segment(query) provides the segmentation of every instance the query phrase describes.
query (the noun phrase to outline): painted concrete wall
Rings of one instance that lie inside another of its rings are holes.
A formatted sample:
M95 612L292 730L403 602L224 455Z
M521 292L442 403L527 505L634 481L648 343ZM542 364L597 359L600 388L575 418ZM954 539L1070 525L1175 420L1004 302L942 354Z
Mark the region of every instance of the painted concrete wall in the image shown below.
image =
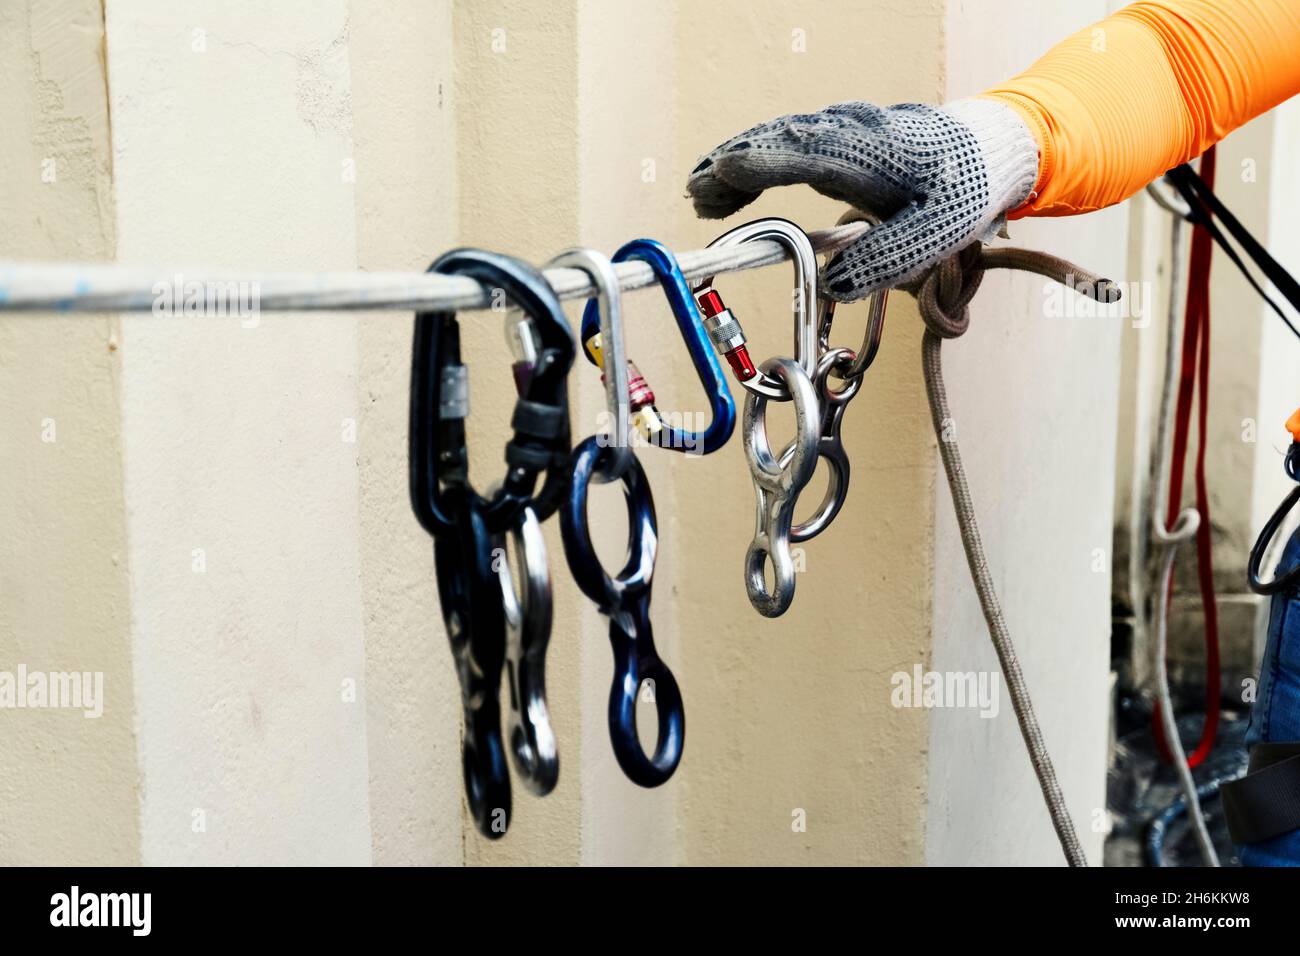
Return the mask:
M359 545L359 452L349 424L358 418L357 320L346 316L264 316L254 325L239 318L130 317L122 320L122 431L139 764L144 783L140 815L142 860L148 864L366 863L370 861L366 707L358 690L365 678ZM353 157L346 2L274 7L249 3L109 3L106 22L119 262L191 262L232 269L351 269L357 265L356 199L344 163Z
M80 710L0 709L0 864L133 864L141 859L129 609L120 431L121 356L117 321L105 316L8 318L0 322L0 541L0 671L102 673L102 717L87 719ZM5 147L0 150L0 257L112 260L116 247L101 8L96 1L59 3L0 3L0 128L5 129Z
M912 301L898 295L892 304L881 355L845 417L843 439L853 461L853 483L845 508L829 530L804 546L794 605L780 620L761 619L750 607L742 585L742 557L753 527L753 494L739 441L706 460L681 463L671 530L681 570L672 590L687 673L692 736L683 769L683 837L688 861L695 863L922 863L927 720L924 712L890 706L890 676L928 653L934 464L929 451L928 420L918 366L919 324ZM943 95L943 3L802 4L736 3L680 4L678 33L713 38L706 57L684 43L676 51L678 129L672 168L661 173L676 193L701 153L756 122L845 100L936 101ZM755 359L790 354L789 269L720 279L717 287L744 323ZM697 248L733 224L772 214L804 223L833 223L843 208L803 187L772 191L723 224L697 221L685 203L672 205L675 242ZM837 341L857 348L865 312L858 306L837 314ZM773 409L771 433L776 443L793 430L786 409ZM825 487L820 473L809 488Z
M358 441L361 596L364 610L365 690L372 860L377 864L459 864L463 857L459 738L459 692L442 631L432 573L432 553L428 536L412 519L407 491L407 426L411 323L390 313L362 316L356 324L359 367ZM349 6L348 34L355 181L356 267L377 270L418 270L456 241L458 178L447 172L455 167L456 129L451 2L395 5L355 0Z

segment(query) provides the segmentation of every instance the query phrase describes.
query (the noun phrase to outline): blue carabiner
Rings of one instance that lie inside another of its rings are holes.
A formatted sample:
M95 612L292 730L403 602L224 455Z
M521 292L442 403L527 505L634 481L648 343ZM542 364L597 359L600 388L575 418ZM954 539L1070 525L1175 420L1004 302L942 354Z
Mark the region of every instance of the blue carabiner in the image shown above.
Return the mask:
M640 259L650 265L668 300L700 381L709 400L712 420L704 431L696 432L665 424L664 428L649 437L657 446L679 451L693 451L699 454L709 454L722 447L732 435L736 420L736 408L720 363L704 328L697 304L673 254L658 241L642 238L625 243L611 258L614 263ZM586 342L599 331L599 313L595 300L590 300L584 311L581 328L581 341Z

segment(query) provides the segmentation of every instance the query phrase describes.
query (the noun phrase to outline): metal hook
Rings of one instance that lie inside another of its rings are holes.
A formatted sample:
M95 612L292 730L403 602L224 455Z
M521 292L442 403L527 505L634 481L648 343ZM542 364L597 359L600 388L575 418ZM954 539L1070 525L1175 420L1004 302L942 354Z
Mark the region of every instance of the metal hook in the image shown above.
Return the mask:
M718 237L709 244L709 248L734 245L757 240L773 240L784 246L791 254L798 298L795 304L794 357L810 379L815 375L819 354L817 350L817 328L812 315L816 294L817 269L815 252L806 233L790 220L772 217L743 224ZM742 386L752 393L779 401L790 400L789 390L783 383L755 368L748 354L744 332L739 322L712 287L714 275L698 281L692 288L704 315L705 327L719 353L728 361Z
M610 356L607 364L602 357L595 362L601 368L606 397L606 407L611 419L605 440L614 452L601 462L607 480L619 478L629 466L632 453L630 449L629 372L624 342L620 284L610 259L591 249L579 248L564 252L551 261L550 266L574 268L586 272L597 291L595 303L599 313L599 356Z
M519 524L507 534L494 537L494 555L500 580L507 635L506 666L511 709L509 722L511 750L516 769L534 793L544 795L554 789L560 773L556 740L550 718L545 689L545 656L552 626L552 596L545 544L540 524L531 508L524 508ZM520 571L518 589L505 551L508 536Z
M624 244L611 259L615 263L634 260L644 261L650 266L666 295L700 381L710 404L711 422L701 433L666 424L646 437L655 445L677 451L709 454L723 446L733 433L735 422L735 406L720 365L705 333L697 306L675 257L665 246L651 239L637 239ZM581 338L584 343L589 342L598 329L596 302L588 302L581 324ZM653 394L646 388L648 403L653 402Z
M767 435L765 418L768 396L752 392L746 398L742 435L756 494L756 533L746 555L745 568L746 587L751 603L764 616L777 618L787 610L793 599L795 588L794 568L790 545L794 506L800 491L806 486L816 467L818 442L817 395L801 366L789 358L771 358L761 365L761 372L783 383L794 408L796 433L787 454L779 462L773 455ZM774 585L769 591L766 584L765 567L770 557L773 569Z

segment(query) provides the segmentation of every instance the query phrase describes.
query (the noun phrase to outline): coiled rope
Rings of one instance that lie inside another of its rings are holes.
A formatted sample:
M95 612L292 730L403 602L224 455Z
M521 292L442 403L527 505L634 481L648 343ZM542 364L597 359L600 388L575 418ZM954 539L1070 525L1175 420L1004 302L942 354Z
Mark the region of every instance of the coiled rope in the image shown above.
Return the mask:
M917 283L914 290L926 328L922 343L922 364L934 431L945 470L971 578L1011 697L1016 718L1059 841L1069 866L1087 866L1087 861L1069 812L1032 706L1031 698L994 585L984 550L973 503L957 440L944 434L951 417L941 363L941 341L962 336L970 326L969 305L980 286L985 270L1000 268L1032 272L1061 283L1098 302L1118 302L1120 290L1113 283L1057 257L1039 251L1014 248L984 249L978 242L934 266Z

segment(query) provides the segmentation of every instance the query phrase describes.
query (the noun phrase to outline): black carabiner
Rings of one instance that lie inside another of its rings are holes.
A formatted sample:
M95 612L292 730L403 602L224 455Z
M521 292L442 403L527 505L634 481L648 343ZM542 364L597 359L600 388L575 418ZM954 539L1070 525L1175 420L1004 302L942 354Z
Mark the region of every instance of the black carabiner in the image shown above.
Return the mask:
M1271 595L1300 585L1300 563L1266 582L1260 578L1262 564L1270 543L1275 534L1290 512L1300 500L1300 483L1285 498L1265 524L1251 550L1247 569L1248 583L1253 592L1263 595ZM1285 463L1285 471L1295 482L1300 482L1300 442L1293 442L1288 451Z
M533 320L539 352L516 401L511 423L514 434L504 450L508 471L500 486L489 498L478 493L469 482L465 422L468 412L468 373L460 358L459 324L454 312L417 312L413 338L409 435L409 485L413 512L434 540L435 566L441 605L460 684L464 717L463 764L467 800L478 830L492 840L507 832L511 809L511 794L499 704L500 682L507 648L507 618L494 547L501 535L517 527L529 507L540 521L557 510L569 478L569 415L566 381L576 346L557 297L540 272L518 259L479 250L459 249L439 257L429 271L471 277L487 287L500 289Z
M622 477L630 529L627 561L617 577L611 578L602 566L592 544L587 517L587 499L591 481L600 481L613 451L597 435L582 441L573 454L572 484L560 517L567 562L579 587L610 620L609 634L615 660L608 715L611 740L617 761L630 781L647 788L661 785L672 776L682 756L684 741L684 706L676 679L656 653L649 614L652 579L657 549L657 528L653 501L645 472L635 455L631 456ZM657 742L653 756L644 754L636 730L636 698L643 683L649 683L658 716Z
M487 504L486 517L491 532L499 534L514 524L523 506L530 505L541 522L556 511L568 480L569 430L567 378L575 353L575 343L558 298L539 270L512 257L476 249L456 249L436 259L428 271L472 278L488 288L498 288L533 320L540 350L524 390L517 398L511 423L514 434L504 450L508 469L500 488ZM452 530L456 519L445 505L445 486L468 484L465 424L468 408L468 372L460 360L459 324L454 312L417 312L413 342L409 443L410 490L413 508L420 523L432 536ZM534 493L537 476L545 472L542 488Z
M462 693L463 719L462 763L466 795L471 815L480 833L491 839L501 838L508 828L511 812L511 790L501 727L499 689L505 654L505 612L501 597L501 586L491 547L482 546L489 541L483 501L463 486L450 492L449 503L457 506L457 533L434 536L434 552L439 598Z

